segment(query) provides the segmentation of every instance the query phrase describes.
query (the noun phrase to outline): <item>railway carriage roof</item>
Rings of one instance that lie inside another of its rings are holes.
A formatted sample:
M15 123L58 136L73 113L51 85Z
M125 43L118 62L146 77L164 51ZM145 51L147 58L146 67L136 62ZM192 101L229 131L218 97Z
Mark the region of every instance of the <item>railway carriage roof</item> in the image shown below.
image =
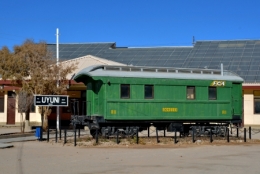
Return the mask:
M101 65L94 65L96 66L91 66L83 69L75 75L74 80L79 82L81 78L85 76L94 77L112 77L147 78L154 78L177 79L189 79L212 80L224 80L238 82L243 82L243 79L234 73L230 71L224 71L222 76L221 70L207 69L182 68L174 68L156 67L134 66L123 66Z

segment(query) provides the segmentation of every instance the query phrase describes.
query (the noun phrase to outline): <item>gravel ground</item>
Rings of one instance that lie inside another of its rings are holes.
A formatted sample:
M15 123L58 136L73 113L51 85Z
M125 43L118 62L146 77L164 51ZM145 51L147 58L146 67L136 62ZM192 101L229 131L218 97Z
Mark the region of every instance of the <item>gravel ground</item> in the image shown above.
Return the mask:
M232 173L236 174L245 173L251 173L249 174L259 173L260 145L256 144L244 143L224 145L214 144L207 145L171 146L148 146L140 145L112 147L92 146L93 147L80 146L74 147L68 144L63 146L62 143L31 141L27 142L14 143L14 148L4 149L0 150L0 163L1 173L10 174L18 173L21 174L44 174L48 173L79 174L104 173L147 173L151 174L156 173L177 173L184 174L188 173L201 174L211 173L215 174L222 173Z
M77 138L77 140L76 145L80 147L133 147L138 146L139 148L144 147L144 148L149 147L157 148L158 147L185 147L189 146L189 147L201 145L240 145L246 143L247 144L260 144L260 140L258 139L250 139L252 140L247 139L245 143L244 140L242 137L236 138L238 137L230 137L228 143L226 137L214 137L212 138L212 142L210 141L210 137L195 137L195 140L193 144L192 137L187 137L177 138L177 140L176 144L173 137L159 137L159 142L157 142L157 138L155 137L139 137L138 140L138 145L136 137L132 138L119 138L119 144L117 144L117 142L116 137L105 138L101 137L98 139L98 143L96 143L96 140L89 136L82 136L84 137ZM67 141L65 145L64 143L64 139L60 140L58 140L58 144L59 143L66 146L74 146L74 140L71 136L70 138L67 138ZM54 139L53 139L49 141L51 142L49 143L56 143Z
M49 174L56 173L71 174L114 173L147 173L151 174L156 173L175 173L184 174L188 173L201 174L213 173L214 174L223 173L238 174L247 173L254 174L259 173L260 145L259 134L253 135L253 139L245 142L243 138L230 137L230 143L226 143L226 138L213 136L213 141L211 144L208 137L196 137L196 141L194 144L191 137L182 138L178 138L178 143L175 145L172 137L163 137L161 131L158 144L155 136L147 138L144 132L139 139L139 144L136 144L136 138L132 139L128 138L124 139L120 139L120 144L116 144L115 137L107 139L101 137L97 145L95 140L87 135L81 136L77 141L77 146L74 147L73 137L68 137L68 141L65 145L63 139L59 140L57 144L53 138L48 142L33 141L12 143L14 148L0 149L0 165L1 173L9 174Z

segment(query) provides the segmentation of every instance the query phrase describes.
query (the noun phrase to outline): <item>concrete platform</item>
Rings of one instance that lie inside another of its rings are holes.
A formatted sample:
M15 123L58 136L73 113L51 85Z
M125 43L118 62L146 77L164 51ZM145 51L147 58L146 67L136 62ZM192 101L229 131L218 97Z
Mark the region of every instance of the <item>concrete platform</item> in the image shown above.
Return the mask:
M0 149L8 148L15 147L11 144L5 143L0 143Z
M2 127L4 126L0 127L0 135L7 134L16 133L20 133L21 131L20 127L13 127L15 126L11 127Z

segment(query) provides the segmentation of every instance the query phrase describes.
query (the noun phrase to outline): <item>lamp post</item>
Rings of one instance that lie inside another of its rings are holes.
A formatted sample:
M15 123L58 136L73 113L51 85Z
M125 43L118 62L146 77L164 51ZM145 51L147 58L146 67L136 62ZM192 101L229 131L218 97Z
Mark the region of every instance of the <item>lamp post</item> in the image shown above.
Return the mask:
M56 54L57 62L56 64L58 68L59 65L59 30L57 27L56 34ZM57 126L56 124L57 131L60 131L60 119L59 106L57 106L56 113L57 113L56 122ZM58 72L57 87L59 87L59 72Z

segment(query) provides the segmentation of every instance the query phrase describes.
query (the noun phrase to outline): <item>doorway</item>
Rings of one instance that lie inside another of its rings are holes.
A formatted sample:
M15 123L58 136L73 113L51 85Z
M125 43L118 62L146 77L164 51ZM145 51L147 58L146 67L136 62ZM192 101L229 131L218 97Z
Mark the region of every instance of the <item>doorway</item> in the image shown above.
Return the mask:
M16 105L15 96L16 96L15 92L9 91L8 92L7 107L7 124L15 124L15 103Z

